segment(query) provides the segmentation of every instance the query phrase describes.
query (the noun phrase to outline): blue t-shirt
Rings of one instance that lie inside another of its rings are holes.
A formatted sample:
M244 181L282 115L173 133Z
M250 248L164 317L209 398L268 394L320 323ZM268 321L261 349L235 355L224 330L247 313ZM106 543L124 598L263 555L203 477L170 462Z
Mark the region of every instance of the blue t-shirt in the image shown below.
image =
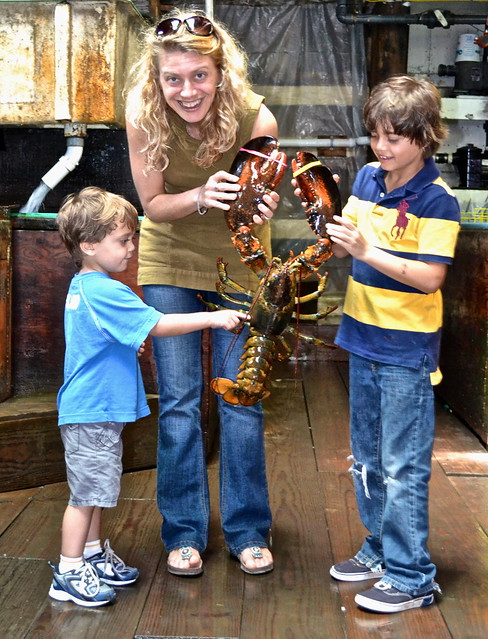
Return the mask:
M58 426L69 423L131 422L149 414L137 353L142 343L163 314L146 304L127 286L98 271L75 275L71 282L66 301L64 318L66 347L64 369L64 383L58 392Z

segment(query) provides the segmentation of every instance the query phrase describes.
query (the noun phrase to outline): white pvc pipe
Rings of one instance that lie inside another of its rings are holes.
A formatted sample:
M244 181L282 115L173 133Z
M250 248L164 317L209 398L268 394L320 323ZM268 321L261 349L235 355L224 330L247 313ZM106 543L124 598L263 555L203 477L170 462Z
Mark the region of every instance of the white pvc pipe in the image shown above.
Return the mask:
M52 190L71 172L76 168L83 154L83 138L68 138L66 152L50 170L40 179Z
M352 148L358 146L366 146L370 144L370 138L366 136L355 138L335 138L333 135L328 138L310 139L286 138L279 138L279 143L281 147L308 148L312 147L315 148L336 148L343 147Z
M85 125L81 125L71 123L65 126L65 130L68 132L66 152L50 170L41 178L41 182L31 195L27 203L19 209L21 213L28 212L38 212L47 194L53 189L71 172L76 168L83 154L84 136L86 129Z

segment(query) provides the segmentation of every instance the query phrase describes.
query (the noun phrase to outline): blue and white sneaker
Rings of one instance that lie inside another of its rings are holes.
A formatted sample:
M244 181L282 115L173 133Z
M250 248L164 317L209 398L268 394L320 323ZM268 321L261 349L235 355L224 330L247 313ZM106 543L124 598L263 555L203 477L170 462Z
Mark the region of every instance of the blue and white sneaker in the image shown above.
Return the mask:
M340 581L344 581L357 582L372 579L380 580L384 576L385 572L382 566L380 565L376 568L370 568L355 559L349 559L349 560L333 565L329 571L331 576Z
M370 589L355 596L355 601L358 606L369 611L384 613L393 613L428 606L434 602L434 596L433 591L418 596L410 595L397 589L390 584L383 581L379 581Z
M85 562L82 567L77 570L72 570L64 574L59 573L57 567L49 563L53 571L53 580L49 592L49 596L58 601L71 601L80 606L87 607L95 607L105 605L113 602L116 598L116 594L114 589L102 583L99 578L95 569L89 564Z
M139 569L126 565L121 558L116 555L110 546L108 538L104 545L104 549L102 552L85 559L96 571L101 582L113 586L125 586L133 583L139 578Z

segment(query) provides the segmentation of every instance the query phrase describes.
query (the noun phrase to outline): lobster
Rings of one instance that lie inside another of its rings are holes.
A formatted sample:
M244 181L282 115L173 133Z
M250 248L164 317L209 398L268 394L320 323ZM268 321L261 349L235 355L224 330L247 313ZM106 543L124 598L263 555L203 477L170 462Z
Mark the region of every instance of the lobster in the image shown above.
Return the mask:
M228 277L225 263L220 259L217 264L219 279L216 286L221 298L248 308L250 332L241 357L242 363L235 381L218 377L211 380L211 389L230 404L253 405L269 396L269 375L274 361L288 358L292 352L283 335L289 332L309 343L335 348L319 339L301 334L289 325L293 317L304 320L324 318L335 309L335 305L315 314L300 314L296 306L321 296L325 289L327 275L318 275L317 291L304 296L296 296L300 279L310 276L332 255L331 242L326 233L325 224L341 212L340 194L330 171L310 152L298 152L292 162L293 175L300 190L308 222L319 240L296 256L292 253L284 263L279 257L268 258L264 249L251 232L254 214L259 214L258 206L266 192L273 190L282 180L286 166L286 155L278 151L278 141L269 135L250 140L237 155L229 171L238 176L241 187L240 196L226 213L227 224L233 233L232 241L242 259L260 277L260 283L254 295ZM248 297L250 301L240 302L225 291L227 286Z

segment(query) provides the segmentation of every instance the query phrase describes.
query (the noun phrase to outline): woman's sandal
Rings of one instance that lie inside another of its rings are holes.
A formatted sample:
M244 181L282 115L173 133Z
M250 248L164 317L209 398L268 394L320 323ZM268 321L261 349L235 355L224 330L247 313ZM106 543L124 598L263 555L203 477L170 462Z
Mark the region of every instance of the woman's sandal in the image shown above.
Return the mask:
M252 568L248 567L243 559L242 555L242 551L237 557L240 562L242 570L246 573L251 575L264 574L272 571L274 567L273 561L267 564L261 566L257 566ZM262 548L258 546L253 546L244 550L250 550L253 561L254 560L263 558Z
M180 554L180 559L184 561L188 561L188 568L183 568L175 566L170 563L168 558L167 567L169 573L179 576L197 576L203 573L203 561L200 559L199 563L195 565L191 565L189 562L190 559L193 555L193 548L189 546L183 546L176 550L178 550Z

